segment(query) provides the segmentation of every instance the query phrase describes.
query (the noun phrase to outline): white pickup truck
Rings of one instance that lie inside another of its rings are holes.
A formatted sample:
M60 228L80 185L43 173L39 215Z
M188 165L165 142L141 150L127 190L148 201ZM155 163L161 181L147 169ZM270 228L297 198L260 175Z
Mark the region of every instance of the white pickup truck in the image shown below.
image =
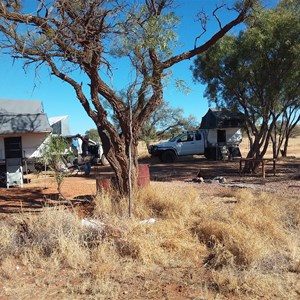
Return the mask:
M242 139L241 129L235 130L216 130L198 129L200 130L189 132L184 132L174 137L168 141L152 145L148 148L148 152L153 156L159 157L162 162L174 162L177 157L188 155L203 155L207 158L216 160L237 157L242 157L239 149L239 145Z

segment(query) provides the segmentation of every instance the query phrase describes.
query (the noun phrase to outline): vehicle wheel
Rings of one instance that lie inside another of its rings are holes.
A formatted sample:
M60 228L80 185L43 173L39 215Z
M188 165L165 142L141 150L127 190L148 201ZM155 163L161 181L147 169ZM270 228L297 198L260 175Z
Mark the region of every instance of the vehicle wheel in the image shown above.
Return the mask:
M109 163L105 156L103 154L101 157L101 161L102 165L107 166L109 165Z
M171 150L166 150L168 151L163 152L162 157L162 161L166 163L171 163L175 161L176 157L175 153Z

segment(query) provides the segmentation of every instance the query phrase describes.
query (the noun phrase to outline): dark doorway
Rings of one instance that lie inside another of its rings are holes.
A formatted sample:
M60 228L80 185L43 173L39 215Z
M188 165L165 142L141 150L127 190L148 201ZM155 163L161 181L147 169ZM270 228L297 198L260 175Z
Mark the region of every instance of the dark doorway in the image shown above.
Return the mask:
M11 137L9 138L5 138L4 141L5 150L6 172L6 182L7 188L10 186L23 186L23 178L22 155L22 150L21 137Z
M225 144L226 142L226 130L217 130L217 143L220 144Z
M22 158L22 150L21 137L10 137L8 138L4 138L5 154L5 158Z

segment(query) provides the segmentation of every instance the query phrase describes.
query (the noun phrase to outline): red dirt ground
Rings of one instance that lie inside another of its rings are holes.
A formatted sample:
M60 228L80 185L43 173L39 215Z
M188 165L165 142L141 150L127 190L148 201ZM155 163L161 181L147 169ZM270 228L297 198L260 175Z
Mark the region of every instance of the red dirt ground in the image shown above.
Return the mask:
M291 158L277 162L276 173L276 177L272 173L272 165L267 165L266 170L266 177L264 180L260 174L240 176L239 171L239 161L230 162L226 161L209 161L203 158L195 157L193 158L185 158L172 164L161 164L154 160L142 161L149 164L151 181L168 181L185 182L207 191L211 189L208 183L201 184L192 182L199 172L206 182L217 176L222 176L226 178L225 186L249 187L261 191L269 191L284 194L297 195L300 191L300 159ZM43 206L52 202L57 193L56 186L54 178L43 174L29 174L24 177L30 183L25 183L23 187L0 188L0 214L22 212L37 210ZM96 194L96 177L103 176L112 175L112 171L109 167L97 166L92 169L91 176L87 177L80 175L72 176L65 178L62 189L62 193L68 200L81 199L88 199Z

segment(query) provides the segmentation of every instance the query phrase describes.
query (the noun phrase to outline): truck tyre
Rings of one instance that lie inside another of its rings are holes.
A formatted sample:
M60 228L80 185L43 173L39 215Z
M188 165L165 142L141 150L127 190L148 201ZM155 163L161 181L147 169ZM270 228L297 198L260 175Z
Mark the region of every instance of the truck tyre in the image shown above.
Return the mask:
M103 166L108 166L109 164L109 163L105 156L104 157L104 153L101 157L101 162Z
M176 153L175 155L174 151L170 150L167 150L163 152L162 155L162 161L166 163L172 163L174 162L176 158Z

